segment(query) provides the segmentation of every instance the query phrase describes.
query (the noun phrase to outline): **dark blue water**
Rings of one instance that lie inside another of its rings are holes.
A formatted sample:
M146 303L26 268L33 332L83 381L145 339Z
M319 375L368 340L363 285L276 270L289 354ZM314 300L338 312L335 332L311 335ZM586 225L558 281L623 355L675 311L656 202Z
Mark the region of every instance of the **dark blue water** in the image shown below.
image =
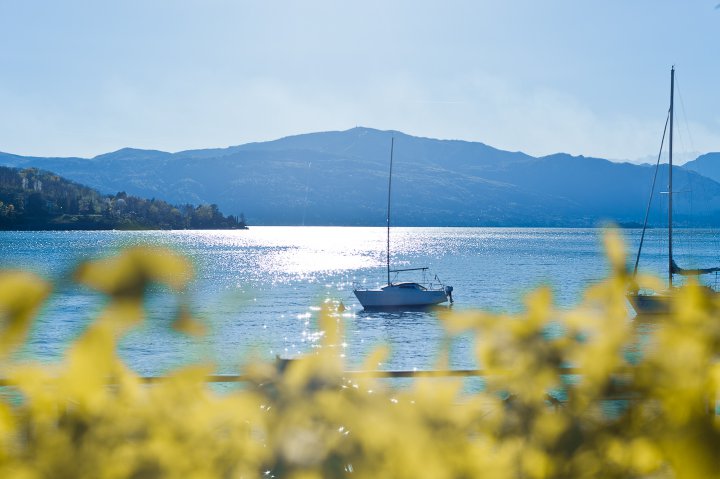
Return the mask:
M363 311L352 294L352 283L380 284L385 281L385 230L381 228L283 227L255 227L245 231L109 232L0 232L0 267L29 269L56 283L56 291L37 321L22 358L54 361L61 357L68 343L83 331L103 304L103 297L66 280L79 261L106 256L127 245L167 245L192 258L197 272L189 292L195 314L208 324L209 334L202 339L189 339L169 329L176 299L167 292L154 293L148 300L149 318L141 329L130 334L122 343L121 355L140 374L161 374L178 365L203 359L214 362L221 373L236 373L249 358L295 357L318 346L323 335L316 324L321 305L343 303L346 310L336 315L337 327L344 329L344 342L339 345L350 367L358 367L369 352L381 344L391 347L387 362L374 366L380 369L430 369L435 366L444 331L437 312L384 313ZM455 310L476 309L512 312L522 309L522 295L540 285L550 285L561 308L576 304L586 286L603 279L608 270L602 247L603 229L424 228L395 228L392 232L392 265L397 268L427 266L454 289ZM718 264L718 234L702 230L676 231L677 262L686 267ZM642 270L666 276L666 230L650 230L640 265ZM462 337L451 344L451 361L454 368L474 368L471 340ZM622 230L629 251L635 251L641 233L636 230Z

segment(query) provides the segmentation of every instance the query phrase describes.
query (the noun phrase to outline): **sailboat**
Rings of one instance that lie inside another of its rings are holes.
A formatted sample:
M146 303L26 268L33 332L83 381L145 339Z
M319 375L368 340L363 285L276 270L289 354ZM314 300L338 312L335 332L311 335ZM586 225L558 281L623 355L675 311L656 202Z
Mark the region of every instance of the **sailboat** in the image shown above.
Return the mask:
M424 278L428 271L428 267L397 269L390 269L390 234L391 226L390 217L393 156L394 144L394 138L391 138L390 165L388 187L387 220L387 248L386 252L387 282L384 286L373 289L366 289L355 285L353 292L364 309L384 309L423 308L443 303L447 301L453 302L452 295L453 287L444 285L436 275L433 282L428 283L410 282L393 282L392 278L399 274L414 271L422 273Z
M695 276L720 272L720 267L693 269L686 269L678 266L673 257L673 170L673 130L674 108L674 78L675 70L673 65L671 69L671 80L670 103L668 118L669 125L668 168L668 289L660 292L642 292L635 288L628 292L628 298L637 315L658 314L664 314L670 312L670 300L673 289L673 277L677 274L684 276ZM638 265L645 234L654 185L651 189L651 197L646 214L639 246L636 258L633 276L637 273ZM656 176L659 166L659 156L656 168Z

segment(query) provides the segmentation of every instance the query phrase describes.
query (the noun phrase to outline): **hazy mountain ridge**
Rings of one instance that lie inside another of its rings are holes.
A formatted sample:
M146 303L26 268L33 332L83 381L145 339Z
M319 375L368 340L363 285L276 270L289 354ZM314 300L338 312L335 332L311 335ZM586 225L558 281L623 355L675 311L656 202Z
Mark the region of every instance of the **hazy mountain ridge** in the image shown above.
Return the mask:
M345 131L312 133L219 149L191 150L174 153L126 148L90 159L72 158L34 158L0 153L0 163L12 166L37 166L108 193L123 191L146 198L158 197L173 203L214 203L230 214L245 213L250 224L383 225L385 220L390 143L394 136L393 224L440 226L593 226L607 221L640 222L644 216L654 167L560 154L537 158L520 152L506 152L481 143L413 137L399 132L357 128ZM692 199L696 225L720 223L720 183L689 169L676 168L675 189L693 188ZM676 201L678 216L681 220L689 199L679 195ZM660 170L658 185L666 184L666 168Z
M700 156L696 159L685 164L684 168L692 170L715 181L720 182L720 152L711 152Z

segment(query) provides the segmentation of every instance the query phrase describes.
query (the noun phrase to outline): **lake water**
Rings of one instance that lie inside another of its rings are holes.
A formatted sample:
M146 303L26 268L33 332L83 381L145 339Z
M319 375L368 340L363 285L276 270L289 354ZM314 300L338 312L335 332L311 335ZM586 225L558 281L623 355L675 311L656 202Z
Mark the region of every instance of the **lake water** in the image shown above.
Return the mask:
M80 260L105 256L129 245L167 245L192 258L197 272L189 292L194 313L209 324L209 333L203 340L190 339L169 330L174 303L171 294L155 293L148 299L149 319L141 329L130 334L121 344L121 355L140 374L162 374L180 364L201 359L214 360L220 373L237 373L243 361L253 357L272 361L276 356L296 357L318 345L321 337L317 325L318 309L325 301L342 302L346 309L339 318L346 339L342 345L349 367L357 367L369 351L382 344L390 346L391 356L378 369L433 369L444 332L437 312L364 312L352 293L353 281L373 286L385 281L385 228L323 227L256 227L243 231L68 232L0 232L0 267L29 269L58 283L54 294L37 321L22 357L50 361L60 359L65 348L87 325L102 305L102 296L66 281L71 271ZM512 312L522 309L522 294L540 285L551 285L558 304L566 308L576 303L585 287L604 278L608 270L602 247L603 229L457 228L393 228L392 233L392 266L397 268L427 266L447 284L454 285L455 310L476 309ZM686 267L718 264L718 233L704 230L678 230L675 245L678 263ZM666 230L649 230L641 264L642 270L662 275L666 267ZM474 368L471 340L462 337L453 343L450 360L454 368ZM641 234L639 230L622 230L629 251L635 251Z

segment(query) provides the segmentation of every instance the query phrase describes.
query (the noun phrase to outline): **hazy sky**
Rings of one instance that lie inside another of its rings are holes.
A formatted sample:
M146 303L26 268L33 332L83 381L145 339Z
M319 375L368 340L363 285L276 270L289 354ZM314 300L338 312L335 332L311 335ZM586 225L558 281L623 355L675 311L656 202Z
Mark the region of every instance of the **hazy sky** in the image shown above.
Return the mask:
M28 155L89 157L128 146L169 151L228 146L314 131L342 130L358 126L398 130L418 136L479 141L499 148L539 155L561 152L635 161L657 152L668 105L670 65L677 65L677 150L688 152L720 151L720 0L445 0L441 1L195 0L0 0L0 151Z

